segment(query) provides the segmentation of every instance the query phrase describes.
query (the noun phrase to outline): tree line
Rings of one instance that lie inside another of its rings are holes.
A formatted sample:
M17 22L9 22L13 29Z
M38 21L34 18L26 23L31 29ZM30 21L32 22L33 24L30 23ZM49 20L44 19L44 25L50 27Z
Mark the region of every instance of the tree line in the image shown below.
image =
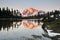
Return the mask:
M21 17L21 12L20 14L19 10L15 10L11 9L11 10L7 7L5 8L0 8L0 18L8 18L19 17L17 16Z
M37 15L35 15L24 17L21 15L23 14L18 11L20 10L15 10L11 9L11 10L7 7L5 8L0 8L0 18L15 18L28 19L41 19L42 17L43 21L46 20L50 20L48 21L58 19L60 18L60 11L58 10L53 11L42 14L39 12L38 11Z
M51 21L55 20L60 19L60 11L58 10L53 11L49 12L49 11L46 13L41 14L39 11L37 15L27 16L29 17L23 17L26 19L30 19L28 18L33 19L41 19L43 21Z

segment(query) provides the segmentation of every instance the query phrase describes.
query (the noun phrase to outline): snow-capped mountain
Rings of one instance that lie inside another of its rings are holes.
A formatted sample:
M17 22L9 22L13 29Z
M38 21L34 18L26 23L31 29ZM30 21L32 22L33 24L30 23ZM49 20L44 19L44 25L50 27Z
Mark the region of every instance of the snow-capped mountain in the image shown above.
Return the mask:
M25 9L22 13L23 16L27 16L38 15L38 13L43 14L45 12L43 10L39 10L32 8L29 8Z

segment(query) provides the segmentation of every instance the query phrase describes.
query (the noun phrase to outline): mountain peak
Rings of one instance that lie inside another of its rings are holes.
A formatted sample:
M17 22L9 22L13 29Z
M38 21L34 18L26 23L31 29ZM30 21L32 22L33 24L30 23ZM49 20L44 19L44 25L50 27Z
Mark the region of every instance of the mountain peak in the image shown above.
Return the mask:
M26 9L22 12L24 16L25 15L32 14L40 12L40 13L45 11L41 10L39 10L32 8L28 8Z

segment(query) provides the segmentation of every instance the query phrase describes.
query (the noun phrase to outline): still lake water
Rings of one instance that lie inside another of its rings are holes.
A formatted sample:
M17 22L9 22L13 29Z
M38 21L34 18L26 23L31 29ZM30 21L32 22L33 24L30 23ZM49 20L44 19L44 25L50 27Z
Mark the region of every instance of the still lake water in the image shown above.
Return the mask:
M0 40L53 40L51 38L43 36L43 34L48 34L49 36L60 35L60 33L52 33L51 35L50 31L52 31L47 29L48 33L45 32L42 28L43 22L42 22L38 20L22 20L20 21L0 21Z

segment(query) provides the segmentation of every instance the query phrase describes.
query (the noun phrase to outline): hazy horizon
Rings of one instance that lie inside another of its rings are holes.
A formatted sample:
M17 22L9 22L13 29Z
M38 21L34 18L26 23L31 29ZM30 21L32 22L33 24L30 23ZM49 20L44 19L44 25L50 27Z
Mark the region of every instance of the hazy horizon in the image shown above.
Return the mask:
M0 0L0 7L2 8L3 7L7 7L20 10L20 11L25 9L28 8L35 8L39 10L51 11L54 10L60 10L60 6L59 3L60 5L60 0Z

